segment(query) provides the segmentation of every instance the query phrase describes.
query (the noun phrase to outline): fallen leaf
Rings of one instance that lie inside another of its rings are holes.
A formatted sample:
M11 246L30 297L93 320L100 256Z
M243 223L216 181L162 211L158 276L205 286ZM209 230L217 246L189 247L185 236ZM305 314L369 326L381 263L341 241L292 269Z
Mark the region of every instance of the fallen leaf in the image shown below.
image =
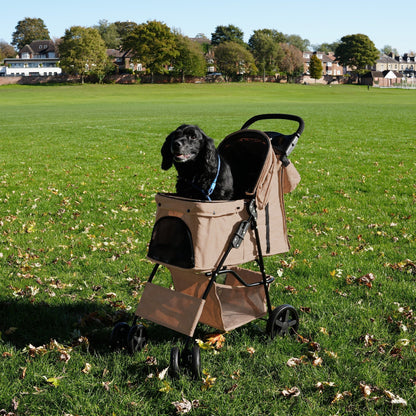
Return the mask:
M84 374L88 374L91 370L92 366L90 365L92 364L86 363L84 368L81 370Z
M247 347L247 349L246 349L248 353L249 353L252 357L255 352L255 349L252 347Z
M300 395L300 391L298 387L295 386L289 389L286 389L282 391L282 395L285 397L296 397Z
M168 371L169 367L168 367L164 369L160 372L158 372L158 378L161 380L163 380L165 377Z
M165 380L163 382L163 387L159 389L160 392L169 393L172 389L172 388L169 383Z

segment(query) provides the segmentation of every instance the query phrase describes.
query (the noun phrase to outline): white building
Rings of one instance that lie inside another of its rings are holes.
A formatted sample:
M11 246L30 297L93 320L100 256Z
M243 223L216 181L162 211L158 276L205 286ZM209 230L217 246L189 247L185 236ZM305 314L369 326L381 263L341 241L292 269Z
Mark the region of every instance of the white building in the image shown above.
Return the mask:
M59 66L59 59L56 54L56 50L54 42L51 40L38 40L33 42L29 45L25 45L21 50L16 58L4 58L4 65L6 66L0 68L0 75L5 76L47 76L58 75L63 72Z

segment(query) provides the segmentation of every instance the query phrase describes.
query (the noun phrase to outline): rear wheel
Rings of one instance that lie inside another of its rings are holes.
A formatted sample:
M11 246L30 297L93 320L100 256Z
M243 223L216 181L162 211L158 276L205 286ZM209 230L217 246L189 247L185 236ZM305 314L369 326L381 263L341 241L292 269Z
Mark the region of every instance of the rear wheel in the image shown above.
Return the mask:
M292 334L297 331L299 324L299 319L298 314L296 310L293 306L285 304L287 305L282 305L273 310L269 317L267 322L267 326L266 330L272 340L276 335L281 336Z
M130 327L126 322L118 322L114 327L111 334L110 344L112 349L115 350L122 349L127 347L127 338L129 333Z
M136 352L141 351L144 346L146 345L147 341L147 336L145 327L141 324L137 325L133 325L130 329L127 338L127 347L130 354L134 354Z
M192 349L191 356L191 369L194 379L200 379L202 374L201 363L200 348L198 345L194 345Z
M169 372L170 376L174 378L178 378L180 374L179 356L179 348L174 346L171 350L170 359Z

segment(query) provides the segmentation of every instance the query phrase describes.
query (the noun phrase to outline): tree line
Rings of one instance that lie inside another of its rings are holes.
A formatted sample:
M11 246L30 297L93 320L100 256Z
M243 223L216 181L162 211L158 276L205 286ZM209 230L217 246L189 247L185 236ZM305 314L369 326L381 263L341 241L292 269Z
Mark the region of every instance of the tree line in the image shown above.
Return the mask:
M59 54L61 67L65 73L81 76L82 81L87 75L93 74L100 80L116 69L106 49L116 49L128 53L132 62L140 63L150 75L169 73L183 79L187 76L203 77L207 74L207 66L212 66L228 80L237 80L247 76L260 75L264 78L278 74L286 78L290 81L303 73L303 51L310 48L310 42L297 35L286 35L274 29L260 29L253 32L247 43L243 41L244 34L241 29L233 25L217 26L210 39L201 33L192 39L156 20L138 24L130 21L110 23L103 19L95 26L91 27L73 26L66 30L63 37L55 41ZM365 34L344 36L340 41L329 44L314 45L314 49L324 52L333 51L341 64L352 68L358 72L363 71L366 65L372 65L380 54L372 42ZM41 18L26 18L18 22L12 37L12 44L18 50L35 40L50 39L49 31ZM0 54L5 55L16 54L13 47L2 42L0 46ZM322 69L316 61L312 65L314 74L322 74Z

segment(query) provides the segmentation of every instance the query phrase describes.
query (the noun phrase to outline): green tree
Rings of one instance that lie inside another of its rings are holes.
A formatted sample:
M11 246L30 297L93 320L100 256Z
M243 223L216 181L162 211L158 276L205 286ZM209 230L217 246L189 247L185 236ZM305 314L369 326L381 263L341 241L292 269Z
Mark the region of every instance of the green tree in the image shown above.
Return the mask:
M273 75L278 71L278 62L283 56L283 52L278 40L277 32L269 29L263 29L261 30L256 30L250 38L248 43L251 51L255 59L255 63L263 75L263 81L264 83L266 74Z
M323 69L321 60L320 60L315 53L311 57L309 65L309 71L311 78L315 79L315 82L322 77Z
M15 46L19 50L23 48L26 44L30 44L32 41L39 40L49 40L50 38L49 32L45 25L44 21L39 18L26 18L20 21L19 21L12 35L12 40L11 44Z
M299 35L286 35L286 43L287 43L294 46L300 50L303 51L307 50L309 48L310 44L309 40L301 38Z
M16 56L16 50L9 44L3 41L0 41L0 62L2 62L4 58L11 58Z
M234 42L239 44L244 45L243 35L244 36L243 31L239 28L233 25L226 26L217 26L215 32L211 36L211 42L213 46L217 46L224 42Z
M185 80L185 76L204 76L206 73L206 62L201 44L186 37L180 34L176 34L176 48L179 54L172 60L173 72L181 76L183 83Z
M147 71L152 74L152 83L154 74L161 74L167 72L166 68L179 53L176 48L175 36L169 27L164 23L156 21L150 21L139 25L124 39L122 46L123 50L130 51L134 60L143 64Z
M98 25L94 26L99 32L105 43L107 48L112 49L119 49L121 42L120 37L115 23L110 23L105 19L103 20L99 20Z
M303 71L303 54L299 49L292 45L286 43L282 43L281 46L284 53L283 57L279 63L279 67L282 73L286 75L289 82L291 82L295 77L300 75Z
M120 45L122 44L124 40L138 25L137 23L130 21L126 21L122 22L117 20L114 24L116 28L120 41Z
M336 58L340 64L346 67L350 67L353 73L354 73L359 77L368 70L365 67L374 65L379 56L379 52L372 41L365 34L355 34L353 35L348 35L341 38L341 41L334 53Z
M232 79L236 79L244 75L256 73L257 69L254 62L254 58L250 51L245 47L239 43L227 41L228 42L223 42L215 48L215 59L217 67L225 76L226 80Z
M100 34L97 29L78 26L74 26L64 32L65 34L58 46L61 60L61 67L67 73L81 76L81 81L83 84L86 74L96 74L101 81L109 68L109 59L106 53L106 46Z
M329 43L325 43L312 45L314 51L319 51L324 53L327 54L330 52L334 52L337 47L339 44L338 40L337 42Z

